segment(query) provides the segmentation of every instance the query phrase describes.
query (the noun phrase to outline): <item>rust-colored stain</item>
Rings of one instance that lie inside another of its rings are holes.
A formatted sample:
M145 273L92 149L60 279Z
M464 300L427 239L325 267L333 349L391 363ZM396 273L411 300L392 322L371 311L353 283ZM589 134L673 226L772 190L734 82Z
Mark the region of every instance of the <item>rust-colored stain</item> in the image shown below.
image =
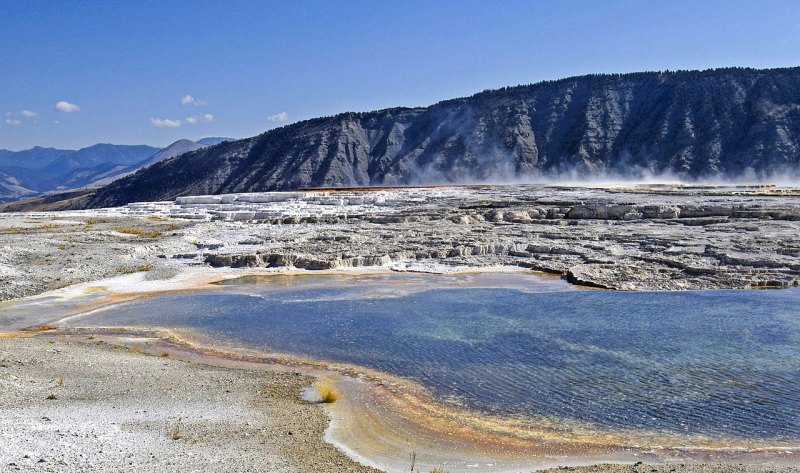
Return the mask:
M470 184L468 185L423 185L389 186L376 186L354 187L307 187L299 188L298 191L303 192L370 192L392 190L417 189L461 188L476 189L480 188L493 187L489 185Z
M34 332L32 333L58 330L58 327L50 325L40 325L23 329L24 332Z

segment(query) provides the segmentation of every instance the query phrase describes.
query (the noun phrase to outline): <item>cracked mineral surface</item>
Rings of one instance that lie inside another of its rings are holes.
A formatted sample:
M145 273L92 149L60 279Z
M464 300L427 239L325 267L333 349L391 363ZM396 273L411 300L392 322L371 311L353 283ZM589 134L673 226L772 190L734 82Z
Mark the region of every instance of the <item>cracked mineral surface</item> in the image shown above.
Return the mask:
M174 202L136 203L116 208L84 211L0 214L0 299L4 300L126 272L147 271L149 279L167 278L189 265L239 268L342 269L375 266L391 269L441 272L500 266L512 266L559 274L574 283L621 290L669 290L798 286L800 277L800 189L771 186L693 186L665 184L583 187L532 185L355 189L320 189L308 191L178 197Z

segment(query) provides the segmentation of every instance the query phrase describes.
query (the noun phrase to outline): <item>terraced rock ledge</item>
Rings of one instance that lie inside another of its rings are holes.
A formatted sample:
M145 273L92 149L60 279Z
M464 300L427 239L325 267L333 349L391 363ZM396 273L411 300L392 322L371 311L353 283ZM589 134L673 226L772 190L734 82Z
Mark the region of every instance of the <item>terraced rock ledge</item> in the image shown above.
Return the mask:
M800 189L770 186L708 186L652 185L588 187L518 185L494 186L330 190L182 197L173 202L137 203L118 208L83 211L0 214L0 298L8 299L74 283L107 277L119 271L151 270L153 279L174 274L187 265L209 265L214 267L317 270L381 267L396 270L445 271L496 266L514 266L563 275L573 283L620 290L669 290L798 286L800 278Z

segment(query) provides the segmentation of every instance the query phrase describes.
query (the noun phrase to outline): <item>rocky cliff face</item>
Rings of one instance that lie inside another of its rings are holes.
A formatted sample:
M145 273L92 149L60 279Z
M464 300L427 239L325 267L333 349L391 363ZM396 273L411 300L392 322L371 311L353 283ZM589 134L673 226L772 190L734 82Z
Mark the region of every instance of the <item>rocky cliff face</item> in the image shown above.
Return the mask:
M485 92L423 108L398 108L366 113L348 113L296 123L247 139L221 144L160 163L98 191L84 206L95 207L117 205L133 201L166 199L182 195L281 190L309 187L422 184L548 179L561 176L634 178L668 176L689 180L712 179L744 179L795 176L800 165L800 68L758 70L737 68L705 71L658 72L585 76Z

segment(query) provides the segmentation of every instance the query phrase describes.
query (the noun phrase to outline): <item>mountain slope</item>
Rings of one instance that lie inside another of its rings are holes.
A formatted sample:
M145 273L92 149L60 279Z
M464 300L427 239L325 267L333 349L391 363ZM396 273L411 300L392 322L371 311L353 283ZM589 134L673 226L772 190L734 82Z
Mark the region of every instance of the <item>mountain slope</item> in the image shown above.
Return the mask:
M159 149L140 145L129 146L124 145L98 144L75 151L37 147L27 150L15 152L0 149L0 171L14 180L17 186L23 186L26 190L16 197L59 189L78 187L98 179L100 175L106 175L114 169L126 168L147 158ZM14 198L9 190L7 198Z
M159 151L140 163L139 166L141 168L149 166L155 163L163 161L180 155L190 151L194 151L205 147L206 146L186 139L182 139L173 143L167 147Z
M36 192L30 189L25 188L17 178L4 172L0 172L0 202L4 202L17 199L35 194Z
M141 162L160 150L158 148L142 145L117 145L101 143L66 154L42 169L46 174L57 176L78 169L92 168L101 165L131 165Z
M0 169L11 168L40 169L50 164L65 155L76 152L73 150L64 150L37 146L28 150L16 151L0 150Z
M233 138L223 137L207 137L196 141L196 143L203 145L210 146L218 144L222 142L231 141L237 141Z
M94 207L116 205L139 200L169 199L179 195L280 190L314 186L341 186L476 182L563 176L613 176L638 178L649 175L668 175L690 180L710 178L738 179L796 173L800 159L800 68L761 70L734 68L704 71L655 72L583 76L485 92L423 108L398 108L366 113L348 113L296 123L248 139L223 143L162 162L99 190L85 205Z
M95 175L93 181L83 184L88 187L99 187L107 185L117 180L156 163L179 156L188 152L200 149L226 141L236 141L230 138L209 137L201 139L195 142L185 139L178 140L167 147L162 149L147 159L137 163L133 166L119 167L113 171L108 173Z

